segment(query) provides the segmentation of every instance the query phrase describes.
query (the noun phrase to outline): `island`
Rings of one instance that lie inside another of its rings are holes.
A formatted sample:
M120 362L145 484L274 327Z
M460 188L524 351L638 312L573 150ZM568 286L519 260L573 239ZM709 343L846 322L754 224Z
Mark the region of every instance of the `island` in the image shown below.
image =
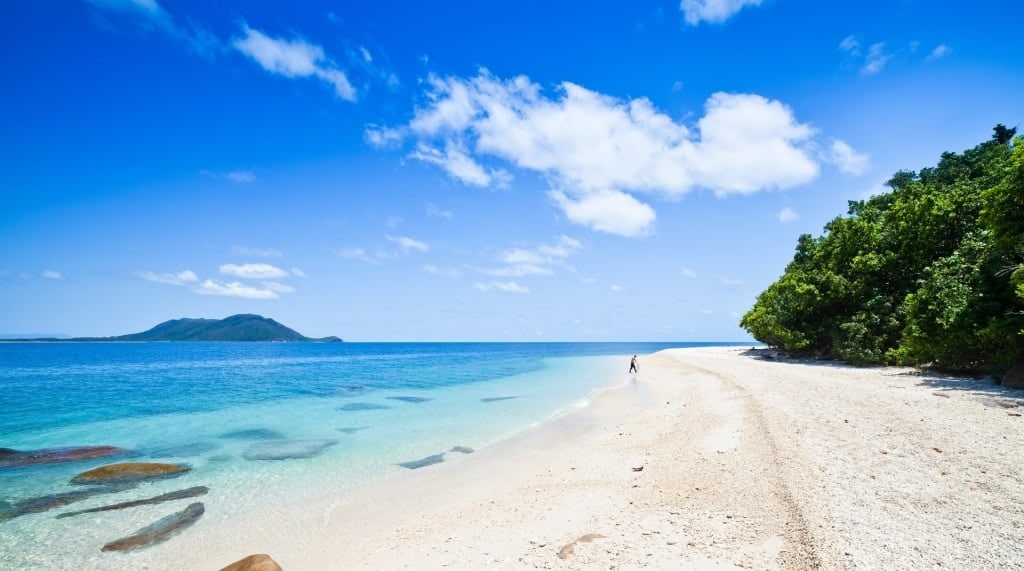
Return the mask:
M75 342L269 342L342 342L341 338L333 336L321 338L309 338L278 322L273 319L253 314L238 314L221 319L195 318L183 318L170 320L159 324L146 331L118 336L108 337L80 337L64 339L53 338L17 339L10 341Z

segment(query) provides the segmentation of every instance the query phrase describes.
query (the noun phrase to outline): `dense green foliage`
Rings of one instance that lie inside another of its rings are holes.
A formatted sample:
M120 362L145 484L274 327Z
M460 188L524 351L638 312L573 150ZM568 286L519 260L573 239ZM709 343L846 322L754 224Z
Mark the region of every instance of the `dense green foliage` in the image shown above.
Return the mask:
M828 222L821 237L800 236L795 254L781 278L760 294L753 308L742 317L741 325L760 341L785 350L838 358L852 363L925 364L947 369L982 370L1004 368L1024 357L1024 137L1014 138L1015 130L998 125L993 138L961 154L945 153L935 168L898 172L887 184L892 190L864 201L850 201L848 214Z

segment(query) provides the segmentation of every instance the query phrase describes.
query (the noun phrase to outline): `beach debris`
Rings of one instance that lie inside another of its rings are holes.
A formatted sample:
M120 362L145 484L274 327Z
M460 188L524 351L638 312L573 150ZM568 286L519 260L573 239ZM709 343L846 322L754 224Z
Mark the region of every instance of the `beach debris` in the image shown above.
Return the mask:
M416 460L398 463L397 465L408 469L417 469L439 463L444 462L444 453L440 453Z
M130 462L107 465L84 472L71 479L71 484L97 484L104 485L134 483L148 480L178 477L192 469L188 465L163 463Z
M946 398L950 398L950 395L940 392L933 392L932 394L935 396L943 397Z
M253 444L243 453L243 457L249 460L279 460L309 458L338 443L335 439L300 439L294 440L271 441Z
M131 488L132 486L119 487L105 486L92 487L27 499L0 507L0 522L9 520L24 515L32 513L40 513L76 502L98 495L120 492Z
M559 550L557 555L559 558L564 560L574 553L574 546L579 543L588 543L596 539L605 538L602 534L591 533L590 534L586 534L565 545Z
M412 396L390 396L386 399L399 401L416 404L433 400L432 398Z
M100 550L104 552L115 551L129 551L146 547L164 542L174 535L194 524L205 512L204 504L196 502L191 504L181 511L165 517L141 529L129 536L106 544Z
M112 446L68 446L22 451L6 448L0 448L0 469L68 462L121 455L134 453L129 450Z
M244 429L229 432L219 435L219 438L237 440L278 440L285 439L286 435L274 430L266 428L256 428L254 429Z
M254 554L237 561L221 569L220 571L283 571L281 566L267 554Z
M59 519L83 514L123 509L144 505L156 504L181 499L197 497L208 493L209 489L203 485L189 488L159 495L154 497L87 509L63 513L56 516Z
M1006 414L1010 415L1008 416L1020 417L1023 415L1020 413L1015 413L1011 412Z
M884 455L887 455L888 453L888 451L886 450L880 450L880 453Z
M349 403L337 408L336 410L343 411L362 411L386 409L392 408L386 405L374 403L356 402L352 403Z
M345 434L351 434L370 428L369 426L361 426L357 427L346 427L338 428L337 430Z
M940 448L936 447L931 448L936 452L938 453L942 453L943 452Z
M516 396L504 396L502 397L490 397L480 398L480 402L488 403L501 401L515 399L520 397Z
M633 467L632 466L632 471L635 472L639 472L643 471L644 467L642 464L641 466Z
M474 449L464 446L454 446L449 452L457 452L465 454L469 454L474 452Z
M163 447L145 451L146 455L152 457L174 458L191 457L197 457L219 448L220 444L213 442L199 442L194 443Z

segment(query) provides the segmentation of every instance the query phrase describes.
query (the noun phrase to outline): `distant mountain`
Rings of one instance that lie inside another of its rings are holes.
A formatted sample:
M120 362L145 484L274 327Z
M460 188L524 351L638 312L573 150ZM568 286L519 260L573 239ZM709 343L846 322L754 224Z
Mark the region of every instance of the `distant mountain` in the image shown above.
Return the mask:
M317 339L306 337L272 319L252 314L239 314L222 319L186 318L170 320L159 324L144 332L112 337L57 339L31 339L37 341L166 341L299 342L342 342L340 338L334 336Z

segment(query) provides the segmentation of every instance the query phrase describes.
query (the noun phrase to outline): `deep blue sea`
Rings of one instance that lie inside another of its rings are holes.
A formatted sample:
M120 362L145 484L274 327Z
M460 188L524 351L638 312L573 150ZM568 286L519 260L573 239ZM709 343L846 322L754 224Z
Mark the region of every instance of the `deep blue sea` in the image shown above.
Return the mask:
M485 447L586 402L590 393L625 380L631 354L645 355L664 348L703 345L688 343L62 343L0 343L0 447L23 451L66 446L109 445L131 450L130 461L178 463L191 468L184 476L144 483L132 489L85 498L70 504L40 511L33 498L82 490L68 481L85 470L127 459L123 457L0 469L0 569L113 569L145 565L145 550L173 549L174 540L141 550L131 557L101 552L100 547L182 508L196 499L56 519L60 513L144 498L195 486L208 486L205 518L229 519L236 514L269 509L312 493L345 489L417 468L417 461L443 461Z

